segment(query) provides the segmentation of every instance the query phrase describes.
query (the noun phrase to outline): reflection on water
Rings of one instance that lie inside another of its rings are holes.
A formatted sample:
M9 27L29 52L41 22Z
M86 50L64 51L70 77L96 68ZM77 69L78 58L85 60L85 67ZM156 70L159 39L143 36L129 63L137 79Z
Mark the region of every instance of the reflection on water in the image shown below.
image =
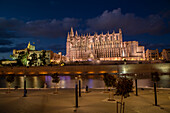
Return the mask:
M27 88L43 88L45 83L47 84L47 88L52 88L58 86L56 87L63 88L73 88L75 87L75 83L76 81L74 77L70 76L60 76L60 81L58 85L55 84L57 83L52 83L52 79L51 76L27 76L26 79L27 83L26 81ZM87 84L89 87L90 88L104 88L104 84L102 76L97 76L89 75L91 76L81 77L82 88L85 88ZM158 87L169 88L170 88L170 75L161 75L160 77L160 81L158 83ZM147 79L138 79L138 87L153 87L153 82L149 78ZM20 88L24 88L24 77L22 76L15 76L15 81L10 85L13 87L18 86ZM8 87L8 84L5 79L5 76L0 76L0 88L4 88Z

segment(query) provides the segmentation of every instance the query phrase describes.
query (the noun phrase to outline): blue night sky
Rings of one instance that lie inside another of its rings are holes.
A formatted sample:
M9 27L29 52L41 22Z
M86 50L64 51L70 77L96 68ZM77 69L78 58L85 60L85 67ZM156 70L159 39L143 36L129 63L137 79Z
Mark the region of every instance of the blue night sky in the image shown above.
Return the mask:
M43 50L41 49L50 50L57 52L61 51L64 55L66 52L66 36L72 26L80 34L84 34L98 32L99 35L102 32L106 33L107 31L111 32L114 30L117 32L119 28L122 28L123 34L123 40L126 41L134 40L139 41L139 44L145 46L145 49L154 49L158 48L160 53L163 48L170 48L170 1L168 0L128 0L106 0L102 1L94 0L83 0L85 1L77 0L16 0L0 0L0 59L5 58L9 58L9 55L12 54L13 49L25 49L29 41L32 43L35 42L36 48L38 50Z

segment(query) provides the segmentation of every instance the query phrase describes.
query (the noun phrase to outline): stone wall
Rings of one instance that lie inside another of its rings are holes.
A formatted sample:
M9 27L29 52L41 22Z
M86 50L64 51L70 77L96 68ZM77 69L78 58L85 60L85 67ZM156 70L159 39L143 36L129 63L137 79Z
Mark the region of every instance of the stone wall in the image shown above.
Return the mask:
M68 75L82 74L86 75L87 74L99 74L108 73L131 74L149 74L153 72L157 72L161 74L170 74L170 63L161 63L159 64L137 64L119 65L90 65L64 66L48 66L32 67L26 68L28 67L0 67L0 75L6 75L10 74L21 75L27 74L25 75L49 75L54 73L58 73L61 75L65 75L70 74Z

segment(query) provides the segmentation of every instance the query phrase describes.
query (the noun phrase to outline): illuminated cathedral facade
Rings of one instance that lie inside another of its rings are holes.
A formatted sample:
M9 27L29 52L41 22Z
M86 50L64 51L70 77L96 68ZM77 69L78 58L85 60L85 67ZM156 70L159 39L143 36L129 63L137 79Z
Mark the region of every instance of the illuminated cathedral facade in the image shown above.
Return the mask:
M66 56L68 61L92 61L97 60L104 61L108 61L127 60L145 60L145 53L144 46L140 46L138 45L138 41L123 41L122 37L122 33L121 29L119 29L119 33L115 33L114 31L110 34L109 32L105 34L99 34L95 33L92 37L90 34L84 35L78 35L77 30L74 34L73 28L71 28L71 32L68 32L67 40L66 45Z

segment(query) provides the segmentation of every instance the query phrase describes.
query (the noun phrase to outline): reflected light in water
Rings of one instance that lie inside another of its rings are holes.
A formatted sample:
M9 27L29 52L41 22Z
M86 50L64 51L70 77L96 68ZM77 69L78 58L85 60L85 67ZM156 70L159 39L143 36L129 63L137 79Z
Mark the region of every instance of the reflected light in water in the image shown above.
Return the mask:
M88 72L89 74L93 74L95 72L90 71L92 72Z
M24 88L24 77L22 76L19 77L20 81L20 87L23 88Z
M37 85L38 87L37 83L38 84L37 76L34 76L33 79L33 84L34 88L38 88Z

